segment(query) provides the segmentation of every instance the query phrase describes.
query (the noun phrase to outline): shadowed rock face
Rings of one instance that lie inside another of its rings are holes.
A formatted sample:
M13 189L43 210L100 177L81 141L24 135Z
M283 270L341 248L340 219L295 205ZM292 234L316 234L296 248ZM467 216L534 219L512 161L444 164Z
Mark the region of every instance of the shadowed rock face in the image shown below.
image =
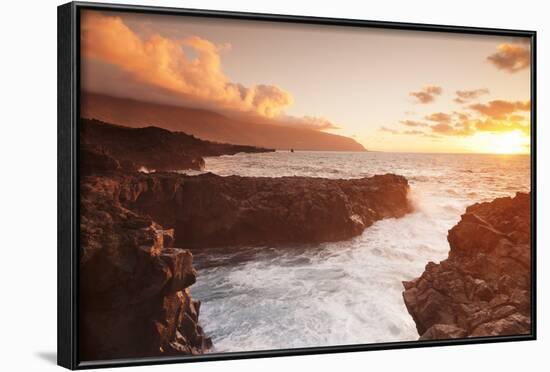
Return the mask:
M97 183L95 178L86 178L81 184L81 243L79 281L80 357L84 360L96 360L166 355L181 353L190 354L201 354L212 345L198 323L200 303L192 301L188 288L197 279L192 264L192 256L189 251L170 247L173 242L173 230L165 230L148 217L137 214L123 207L111 193L113 182L106 178Z
M390 174L355 180L336 180L300 177L268 178L222 177L211 174L188 176L172 173L141 173L135 171L141 166L157 169L201 168L202 156L228 154L243 151L254 152L266 150L249 147L209 143L181 133L173 133L157 128L131 129L83 119L80 154L80 212L81 216L79 290L80 311L79 318L79 349L81 360L95 360L182 354L202 354L212 346L199 324L199 303L192 300L189 289L196 279L190 251L174 247L199 249L204 247L298 243L313 243L346 239L358 235L377 220L402 216L412 210L407 197L409 187L406 178Z
M93 165L105 159L98 159L99 156L111 156L118 161L123 168L129 170L136 170L143 167L156 170L173 170L190 169L199 170L204 167L204 156L232 155L241 152L253 153L275 151L273 150L251 146L225 144L201 140L193 136L180 132L172 132L168 130L152 126L140 128L132 128L115 125L95 120L81 119L80 124L80 138L81 146L85 151L81 151L81 158L84 165Z
M113 158L99 154L94 160L81 180L80 323L80 352L83 360L109 359L177 354L200 354L212 346L199 324L199 303L192 301L188 288L194 283L196 277L190 252L173 246L191 248L297 242L316 242L345 239L359 234L376 220L401 216L411 210L407 197L408 183L404 177L387 175L354 180L335 180L299 177L269 178L222 177L211 174L188 176L171 173L145 174L120 170Z
M408 198L408 181L403 177L390 174L361 179L345 180L299 177L268 178L264 177L254 178L234 176L222 177L211 174L189 176L156 173L126 175L113 179L119 184L113 191L124 205L130 209L151 217L164 226L174 228L176 245L188 248L202 248L206 247L298 243L314 243L347 239L360 234L364 229L380 219L403 216L411 210Z
M479 203L468 207L460 222L449 231L448 238L450 249L449 258L438 264L428 263L424 272L420 277L412 281L403 283L405 288L403 295L406 306L416 323L421 339L441 339L471 337L527 334L531 333L531 285L530 194L519 193L513 198L499 198L489 203Z

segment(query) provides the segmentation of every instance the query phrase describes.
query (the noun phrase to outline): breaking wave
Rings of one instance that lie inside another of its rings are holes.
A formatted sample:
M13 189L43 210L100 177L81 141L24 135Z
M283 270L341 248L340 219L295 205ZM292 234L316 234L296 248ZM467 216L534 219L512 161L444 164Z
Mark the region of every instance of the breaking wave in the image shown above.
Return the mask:
M220 249L193 252L200 277L192 289L193 296L202 301L201 317L206 333L213 339L215 352L244 351L414 340L419 338L414 323L402 301L402 282L420 276L427 262L444 260L448 254L447 231L456 224L467 205L529 189L529 160L528 156L448 155L372 153L276 152L263 154L243 154L206 159L206 170L222 175L269 176L288 176L293 175L336 178L355 178L384 173L397 173L407 177L411 185L410 197L415 207L414 212L402 218L378 221L358 237L348 240L317 245Z

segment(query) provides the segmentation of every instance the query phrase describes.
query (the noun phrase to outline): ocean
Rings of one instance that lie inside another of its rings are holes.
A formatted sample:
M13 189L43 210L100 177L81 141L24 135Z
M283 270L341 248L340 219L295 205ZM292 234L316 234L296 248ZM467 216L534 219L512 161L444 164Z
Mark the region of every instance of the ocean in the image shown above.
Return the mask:
M198 276L197 282L191 287L192 297L201 301L201 323L214 345L212 352L231 352L403 341L415 340L419 338L414 322L405 307L402 297L402 282L419 277L428 261L439 262L448 256L447 231L457 223L468 205L502 196L512 196L518 191L530 191L530 158L526 155L419 154L373 152L355 153L331 152L276 152L256 154L244 154L207 158L205 170L219 175L266 176L274 177L294 175L345 179L367 177L377 174L394 173L408 177L411 189L410 196L416 211L402 218L378 221L361 235L350 240L312 245L300 245L275 248L268 246L193 251Z

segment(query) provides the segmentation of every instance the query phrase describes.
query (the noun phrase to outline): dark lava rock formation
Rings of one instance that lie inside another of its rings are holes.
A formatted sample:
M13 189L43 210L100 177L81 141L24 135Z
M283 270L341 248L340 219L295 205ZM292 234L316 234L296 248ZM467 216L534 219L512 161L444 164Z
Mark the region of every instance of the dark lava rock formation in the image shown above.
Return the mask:
M192 255L188 250L173 248L173 230L165 230L148 217L137 214L123 207L111 193L113 182L106 178L100 179L88 177L81 184L81 216L79 290L80 311L79 315L80 355L81 360L95 360L155 356L177 354L201 354L211 346L210 339L206 337L198 322L200 303L192 300L187 288L195 282L196 274L192 265Z
M403 295L406 306L415 321L421 340L490 336L530 334L531 330L531 249L530 194L518 193L515 197L498 198L491 202L479 203L468 207L460 222L449 231L448 238L450 249L449 258L438 264L428 263L424 272L420 277L412 281L403 283L405 288Z
M81 152L82 161L91 162L95 160L94 155L101 153L108 154L114 158L126 169L136 170L142 167L153 170L164 171L187 169L201 170L204 166L204 157L208 156L231 155L242 152L252 153L269 152L275 150L243 145L235 145L205 141L181 132L172 132L168 130L152 126L141 128L132 128L105 123L97 120L81 119L80 124L80 143L83 148L96 150Z
M298 243L315 243L347 239L362 233L364 229L379 219L401 217L412 210L407 196L409 188L407 180L403 177L390 174L375 176L368 178L344 180L300 177L283 177L279 178L230 176L223 177L212 174L189 176L167 173L140 174L133 173L106 177L97 181L110 185L113 196L128 208L151 218L165 227L174 228L176 245L188 248L201 248L219 246L231 246Z
M81 122L80 165L79 344L80 360L93 360L204 353L213 345L199 324L200 303L192 300L189 287L197 280L189 248L199 249L217 246L272 245L291 243L313 243L346 239L358 235L377 220L402 216L412 210L407 196L409 188L406 178L390 174L361 179L345 180L300 177L262 178L230 176L222 177L211 174L193 176L162 172L144 173L135 171L142 166L154 169L201 169L202 157L240 152L259 152L268 150L247 146L235 146L202 141L187 135L152 127L132 129L84 119Z

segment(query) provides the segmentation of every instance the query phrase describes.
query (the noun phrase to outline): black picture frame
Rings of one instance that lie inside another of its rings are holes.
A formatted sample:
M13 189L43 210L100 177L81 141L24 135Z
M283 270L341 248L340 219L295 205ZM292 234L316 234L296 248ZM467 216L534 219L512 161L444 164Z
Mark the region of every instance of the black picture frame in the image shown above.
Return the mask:
M536 141L536 31L390 22L268 14L159 7L79 2L71 2L58 7L58 196L58 317L57 352L59 365L71 369L129 366L252 358L394 349L532 340L536 339L537 322L536 281ZM531 247L531 305L532 332L528 335L505 336L429 341L393 342L373 344L331 346L263 351L237 352L192 356L128 359L82 362L78 358L78 290L79 214L79 134L80 56L80 10L105 10L243 20L257 20L283 23L294 23L350 27L391 29L417 31L520 37L528 37L531 41Z

